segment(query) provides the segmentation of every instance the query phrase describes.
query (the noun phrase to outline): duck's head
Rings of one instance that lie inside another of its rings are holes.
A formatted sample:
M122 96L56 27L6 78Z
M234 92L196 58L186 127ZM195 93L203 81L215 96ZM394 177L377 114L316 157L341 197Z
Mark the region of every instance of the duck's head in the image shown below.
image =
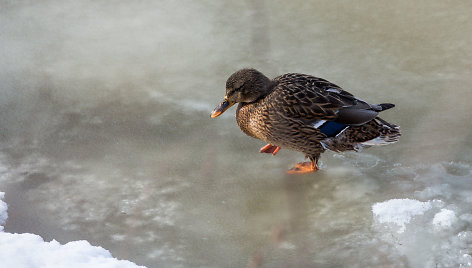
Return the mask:
M226 83L226 93L223 101L211 112L211 118L217 117L227 110L230 107L236 103L251 103L266 95L270 88L271 80L260 72L254 69L241 69L230 76Z

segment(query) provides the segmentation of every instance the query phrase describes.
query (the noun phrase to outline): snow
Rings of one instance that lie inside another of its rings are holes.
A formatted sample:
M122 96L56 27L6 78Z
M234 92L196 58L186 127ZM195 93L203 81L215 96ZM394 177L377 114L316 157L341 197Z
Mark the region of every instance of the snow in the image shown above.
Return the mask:
M452 226L457 220L457 218L454 211L447 209L441 209L441 211L436 214L435 215L432 222L435 227L440 228L447 228Z
M3 232L3 226L7 218L7 204L2 201L4 193L0 191L0 253L1 267L30 268L38 268L42 267L55 268L74 268L83 267L106 268L128 268L141 267L129 261L114 259L109 251L101 247L93 246L87 241L73 241L63 245L54 240L47 242L37 235L28 233L18 234Z
M2 201L4 197L4 193L2 192L0 192L0 232L3 231L3 226L5 223L8 216L7 213L7 205L6 203Z
M374 204L372 207L372 211L376 220L380 223L392 223L398 225L400 228L397 233L402 233L406 230L406 226L414 216L421 215L423 214L432 207L431 202L422 202L417 200L411 199L392 199L387 201Z

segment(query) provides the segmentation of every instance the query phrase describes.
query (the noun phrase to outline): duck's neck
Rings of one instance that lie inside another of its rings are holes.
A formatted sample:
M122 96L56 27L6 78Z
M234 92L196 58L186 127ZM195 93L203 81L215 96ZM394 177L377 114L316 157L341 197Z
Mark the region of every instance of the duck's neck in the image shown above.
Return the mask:
M278 83L278 82L274 80L270 80L270 78L266 84L265 83L265 87L264 91L267 93L264 95L264 97L271 93L276 87Z
M266 97L268 95L273 92L276 87L278 83L277 81L271 80L266 77L264 78L268 79L261 85L258 96L255 100L250 102L245 102L241 104L243 105L251 103L255 103Z

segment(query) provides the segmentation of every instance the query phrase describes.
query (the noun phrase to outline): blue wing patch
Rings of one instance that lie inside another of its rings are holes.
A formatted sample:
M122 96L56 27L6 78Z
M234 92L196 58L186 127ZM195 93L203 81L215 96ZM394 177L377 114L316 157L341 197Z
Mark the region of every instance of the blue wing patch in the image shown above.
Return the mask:
M347 126L347 125L339 123L332 121L327 121L319 127L319 130L327 136L329 137L333 137L335 136L344 130Z

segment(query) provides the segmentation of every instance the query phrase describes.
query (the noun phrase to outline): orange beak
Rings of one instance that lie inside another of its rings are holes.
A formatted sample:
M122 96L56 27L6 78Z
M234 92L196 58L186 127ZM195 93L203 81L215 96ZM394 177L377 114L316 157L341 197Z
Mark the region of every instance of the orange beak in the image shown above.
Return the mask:
M218 105L212 112L211 114L211 118L213 118L217 117L223 113L229 108L236 103L230 101L225 99L225 100Z

